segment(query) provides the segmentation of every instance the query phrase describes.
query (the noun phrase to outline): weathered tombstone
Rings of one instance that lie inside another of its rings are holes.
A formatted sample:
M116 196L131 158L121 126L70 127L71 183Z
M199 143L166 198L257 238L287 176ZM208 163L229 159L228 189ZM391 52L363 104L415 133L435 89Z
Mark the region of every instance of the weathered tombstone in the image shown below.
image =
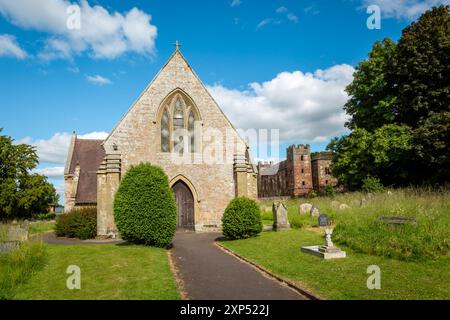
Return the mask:
M340 203L337 201L332 201L331 203L331 207L334 209L339 209Z
M329 219L327 214L320 214L318 218L318 223L319 227L324 227L329 225Z
M0 252L9 252L19 247L20 243L28 240L29 221L25 221L22 226L17 223L17 221L13 221L12 225L0 226L2 230L1 229L2 235L0 241Z
M316 217L318 217L320 215L320 211L318 207L314 205L313 205L310 210L310 212L311 216Z
M313 206L312 204L308 203L304 203L299 206L299 214L301 215L310 213Z
M360 202L360 206L363 207L365 207L368 203L368 201L364 198L362 198Z
M340 203L339 210L345 210L350 209L350 206L346 205L348 204L342 203L341 205Z
M273 230L275 231L286 230L290 229L290 226L288 218L288 211L286 207L283 203L279 202L274 202L272 207L273 217L274 222L273 225Z

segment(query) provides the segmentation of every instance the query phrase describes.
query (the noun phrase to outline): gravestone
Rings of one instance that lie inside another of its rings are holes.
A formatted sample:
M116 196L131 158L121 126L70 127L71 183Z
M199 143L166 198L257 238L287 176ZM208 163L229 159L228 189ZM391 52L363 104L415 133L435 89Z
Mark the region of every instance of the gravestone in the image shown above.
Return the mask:
M2 233L0 239L0 252L9 252L19 247L20 243L28 240L29 227L29 223L26 219L22 224L18 224L16 220L10 225L0 225L0 232Z
M350 209L350 206L346 205L348 204L342 203L341 205L340 203L339 210L345 210Z
M274 222L273 225L273 230L275 231L286 230L290 229L290 226L288 218L288 211L286 207L283 203L279 202L274 202L272 207L273 217Z
M315 205L313 205L310 210L310 212L311 216L316 217L318 217L320 215L320 211L318 207Z
M320 214L318 218L318 223L319 227L324 227L329 225L329 219L327 214Z
M312 204L308 203L304 203L299 206L299 214L301 215L305 214L310 213L313 206Z

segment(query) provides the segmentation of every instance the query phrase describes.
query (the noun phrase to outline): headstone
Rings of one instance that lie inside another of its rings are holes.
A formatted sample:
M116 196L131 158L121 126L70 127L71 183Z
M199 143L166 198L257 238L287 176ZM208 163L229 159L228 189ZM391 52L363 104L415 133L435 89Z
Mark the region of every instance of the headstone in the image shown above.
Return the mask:
M346 205L348 204L342 203L341 205L340 203L339 210L345 210L350 209L350 206Z
M387 195L391 196L394 194L390 191L387 191Z
M360 202L360 206L363 207L365 207L368 203L368 201L364 198L362 198Z
M290 226L288 218L288 211L286 207L283 203L279 202L274 202L272 207L273 217L274 222L273 225L273 230L275 231L286 230L290 229Z
M324 259L329 259L346 258L346 252L335 246L332 241L331 236L334 229L325 229L325 244L321 246L318 245L314 246L303 247L300 249L304 252L312 254L320 257Z
M320 215L320 211L318 207L314 205L311 208L310 212L311 216L316 217L318 217Z
M332 201L331 203L331 207L334 209L339 209L340 203L337 201Z
M318 218L318 224L320 227L324 227L329 225L329 221L328 216L327 214L320 214Z
M299 206L299 214L301 215L310 213L313 206L312 204L308 203L304 203Z

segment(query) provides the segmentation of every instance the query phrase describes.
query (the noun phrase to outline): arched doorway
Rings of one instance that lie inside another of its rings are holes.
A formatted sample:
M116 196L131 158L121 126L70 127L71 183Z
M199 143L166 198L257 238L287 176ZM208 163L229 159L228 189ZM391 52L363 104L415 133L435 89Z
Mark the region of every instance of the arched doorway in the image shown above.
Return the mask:
M177 221L177 225L179 229L190 230L195 230L194 211L194 198L192 193L189 187L183 181L179 180L172 187L175 197L177 205L177 210L178 216Z

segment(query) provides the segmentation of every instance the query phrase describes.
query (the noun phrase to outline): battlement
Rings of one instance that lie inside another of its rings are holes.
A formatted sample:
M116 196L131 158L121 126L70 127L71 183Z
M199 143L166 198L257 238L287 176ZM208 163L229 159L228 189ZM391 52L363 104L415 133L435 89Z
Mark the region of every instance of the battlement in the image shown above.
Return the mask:
M322 152L317 152L312 154L311 159L312 161L323 160L329 160L331 161L333 157L333 152L329 151L324 151Z

